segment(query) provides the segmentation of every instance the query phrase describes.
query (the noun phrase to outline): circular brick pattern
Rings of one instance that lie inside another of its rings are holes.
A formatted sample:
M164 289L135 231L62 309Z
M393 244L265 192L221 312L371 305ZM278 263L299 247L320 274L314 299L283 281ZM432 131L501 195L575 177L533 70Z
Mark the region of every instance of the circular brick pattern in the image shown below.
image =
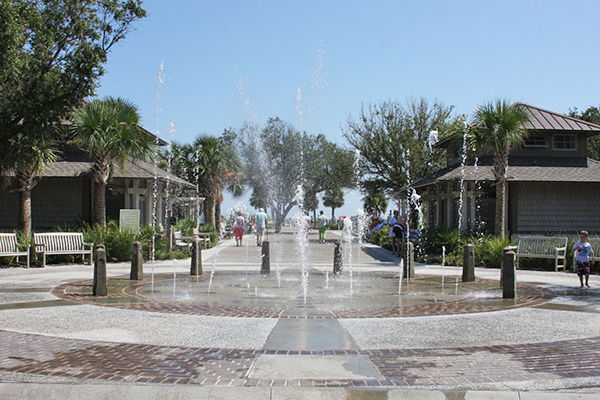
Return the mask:
M108 280L108 297L93 297L92 292L92 281L88 280L64 284L54 288L52 294L66 300L81 303L135 310L180 314L256 318L383 318L425 316L490 312L522 307L530 307L542 304L556 297L553 291L533 285L525 284L517 284L517 300L503 300L501 289L495 288L491 297L483 300L466 294L459 296L450 301L425 301L419 304L412 304L375 307L372 300L368 302L369 306L352 308L338 309L329 308L312 316L287 315L285 307L275 307L217 304L197 302L187 302L152 298L140 293L151 284L148 280L132 282L124 277ZM484 284L490 285L489 281L479 280L474 283L459 284L467 287ZM164 277L153 280L155 285L168 280ZM426 277L419 277L411 282L428 279ZM183 275L180 279L189 279L189 275Z

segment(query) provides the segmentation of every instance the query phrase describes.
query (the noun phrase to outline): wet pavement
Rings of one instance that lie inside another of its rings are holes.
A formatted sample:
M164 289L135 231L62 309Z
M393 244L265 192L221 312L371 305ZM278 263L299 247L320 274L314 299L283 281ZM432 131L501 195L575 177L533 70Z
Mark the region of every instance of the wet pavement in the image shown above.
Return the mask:
M261 254L252 237L247 237L248 246L235 247L230 239L203 253L204 275L189 276L189 261L145 263L145 281L129 282L129 264L109 264L109 295L103 299L91 296L92 267L83 264L51 265L43 269L7 268L0 270L0 398L35 398L41 392L68 398L86 398L78 388L95 388L102 392L129 397L159 398L165 389L173 395L200 398L397 398L507 398L592 398L600 395L600 276L590 277L591 289L580 289L574 273L517 271L519 299L508 301L498 296L498 270L476 269L477 283L460 284L462 269L418 264L414 281L400 284L398 259L386 251L369 245L345 251L343 275L332 276L333 245L337 232L329 232L328 244L318 244L317 233L310 233L306 260L299 260L291 231L279 236L270 234L271 275L260 276ZM301 265L308 266L307 292L300 273Z

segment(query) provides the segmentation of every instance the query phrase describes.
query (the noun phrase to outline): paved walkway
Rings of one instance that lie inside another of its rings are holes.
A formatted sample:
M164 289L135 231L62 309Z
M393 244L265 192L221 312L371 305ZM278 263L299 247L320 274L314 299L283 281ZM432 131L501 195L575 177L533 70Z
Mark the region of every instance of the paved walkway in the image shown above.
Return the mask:
M343 276L330 276L337 232L330 232L328 244L321 245L313 232L305 248L291 231L270 237L271 276L260 276L261 254L251 235L240 248L230 239L203 253L203 276L189 277L189 260L146 263L144 282L128 281L129 264L109 264L109 297L91 297L92 267L83 264L51 265L44 269L7 268L0 270L0 392L0 399L54 397L86 399L120 396L126 398L200 398L301 399L503 398L510 399L597 398L600 394L600 276L590 277L591 289L579 290L577 278L573 273L518 271L520 300L508 301L497 298L498 270L477 269L478 285L489 288L481 298L473 298L472 288L458 283L461 269L419 264L412 287L400 286L398 258L374 246L345 246ZM295 288L287 300L277 290L286 285ZM426 287L444 288L432 298L425 295ZM352 293L333 299L333 288ZM307 280L297 279L303 266L307 272Z

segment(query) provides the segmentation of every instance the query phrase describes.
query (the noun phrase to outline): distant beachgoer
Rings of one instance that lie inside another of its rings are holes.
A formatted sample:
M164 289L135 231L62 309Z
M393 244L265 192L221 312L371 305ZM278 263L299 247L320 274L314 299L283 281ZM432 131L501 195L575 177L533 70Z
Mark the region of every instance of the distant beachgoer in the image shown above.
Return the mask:
M584 276L585 278L585 284L589 289L590 259L591 256L591 265L595 264L593 248L588 241L588 231L581 231L579 236L580 240L573 246L572 251L575 255L575 269L580 281L580 287L584 288Z
M389 237L391 238L392 244L393 253L395 254L396 252L396 235L394 231L394 226L396 225L397 221L398 214L398 210L394 210L393 212L393 216L389 219L388 223L389 229L390 227Z
M238 212L238 216L236 216L234 226L234 233L236 241L236 246L241 246L245 227L245 222L242 211L241 210Z
M255 216L256 236L257 242L257 246L262 246L264 235L265 230L267 226L268 217L263 208L260 208L258 213Z
M328 219L324 214L323 210L321 210L320 213L319 217L317 219L317 225L319 233L319 243L324 244L325 242L326 233L327 229Z

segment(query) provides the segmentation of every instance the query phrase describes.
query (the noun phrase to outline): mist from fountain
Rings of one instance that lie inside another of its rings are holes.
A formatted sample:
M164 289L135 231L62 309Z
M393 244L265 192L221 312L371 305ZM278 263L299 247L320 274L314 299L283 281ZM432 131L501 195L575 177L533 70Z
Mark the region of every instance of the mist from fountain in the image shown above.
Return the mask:
M343 258L347 260L349 275L349 296L353 298L353 285L354 283L352 247L353 231L353 221L349 218L343 218L343 224L342 237L341 239L344 256Z

